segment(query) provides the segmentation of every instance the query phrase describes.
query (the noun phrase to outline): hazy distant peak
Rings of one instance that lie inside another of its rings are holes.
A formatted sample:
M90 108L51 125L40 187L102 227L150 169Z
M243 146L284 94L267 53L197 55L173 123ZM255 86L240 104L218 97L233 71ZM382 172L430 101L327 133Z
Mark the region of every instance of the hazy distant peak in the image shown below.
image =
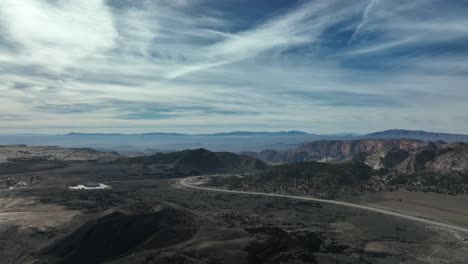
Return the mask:
M415 130L393 129L377 132L364 135L363 138L379 138L383 139L388 138L396 138L394 139L403 138L416 139L430 141L436 141L455 142L459 141L464 142L468 141L468 135L458 134L445 133L435 132L431 132L420 130Z

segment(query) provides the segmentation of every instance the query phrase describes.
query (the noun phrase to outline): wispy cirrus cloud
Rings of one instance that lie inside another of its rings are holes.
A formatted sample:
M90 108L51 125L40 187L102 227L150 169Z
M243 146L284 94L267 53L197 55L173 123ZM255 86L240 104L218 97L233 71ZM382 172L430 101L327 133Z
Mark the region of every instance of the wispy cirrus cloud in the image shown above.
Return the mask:
M355 55L377 54L385 52L391 52L397 50L401 51L407 49L410 51L423 47L430 47L437 44L448 44L446 51L450 52L453 48L449 44L468 38L468 29L464 26L468 21L463 11L466 7L462 1L454 1L448 4L446 2L434 0L398 1L371 0L363 13L361 22L356 28L350 39L349 43L361 38L362 42L350 51L350 55Z
M365 8L362 15L362 19L361 21L355 29L348 42L348 44L357 39L362 33L363 28L367 25L369 18L373 8L377 5L379 0L371 0L367 6Z
M264 127L270 130L307 130L319 133L348 131L361 132L398 127L467 132L468 127L456 117L466 109L465 102L468 98L466 83L468 49L465 44L468 36L466 13L468 9L463 1L417 0L413 1L363 0L351 2L342 0L272 1L148 0L143 1L115 0L52 1L42 0L18 1L7 0L0 2L0 111L5 118L0 118L1 126L9 131L30 132L38 129L53 132L69 129L87 131L145 132L150 131L205 132L223 130L229 127L235 130L258 130ZM443 109L427 107L431 105L444 105Z

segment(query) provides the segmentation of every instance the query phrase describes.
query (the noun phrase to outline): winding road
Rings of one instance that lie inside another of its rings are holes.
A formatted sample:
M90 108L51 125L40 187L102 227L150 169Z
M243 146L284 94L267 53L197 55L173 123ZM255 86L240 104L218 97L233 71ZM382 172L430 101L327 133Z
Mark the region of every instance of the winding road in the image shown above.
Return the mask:
M198 185L196 180L203 176L197 176L195 177L190 177L182 179L178 183L182 186L188 188L206 191L220 192L229 193L249 195L253 195L266 196L287 198L291 199L311 201L323 203L331 204L353 208L360 209L383 214L418 222L431 225L450 229L463 232L468 233L468 228L465 228L431 220L395 212L387 210L363 205L345 202L341 201L321 199L310 197L297 196L280 194L271 193L267 193L244 191L228 190L212 188L208 187L203 187Z
M263 196L278 197L299 200L311 201L342 206L375 212L400 218L449 229L466 233L468 233L468 228L453 225L436 221L418 217L392 211L384 209L341 201L333 200L329 200L310 197L298 196L282 194L255 192L219 189L200 186L200 182L196 180L201 177L214 177L227 176L225 175L200 175L202 176L197 176L185 178L178 181L178 184L186 188L208 191L239 194ZM119 180L102 182L106 184L130 182L139 182L166 181L169 179L142 179L138 180ZM34 189L44 189L63 188L66 186L60 185L54 185L50 186L33 186L26 188L19 188L13 191L22 191Z

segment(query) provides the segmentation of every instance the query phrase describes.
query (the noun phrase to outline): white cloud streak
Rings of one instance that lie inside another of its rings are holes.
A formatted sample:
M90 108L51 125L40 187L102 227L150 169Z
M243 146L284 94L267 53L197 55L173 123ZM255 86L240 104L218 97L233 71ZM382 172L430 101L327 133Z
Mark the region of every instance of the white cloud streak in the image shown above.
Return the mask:
M0 118L0 125L10 131L30 132L46 127L52 132L68 130L143 132L151 131L206 132L222 130L227 126L236 130L258 130L265 126L269 130L307 130L319 133L350 131L361 132L393 127L445 130L439 128L450 127L451 132L468 132L468 127L451 119L467 109L464 102L468 99L465 54L426 53L421 51L430 45L456 42L468 36L467 21L462 12L452 13L436 12L426 6L438 4L433 0L399 1L379 0L350 2L341 0L327 1L311 1L276 12L272 12L262 20L253 20L247 28L236 29L236 20L225 19L225 10L204 9L205 1L171 1L165 0L133 2L131 6L110 6L109 1L87 0L77 1L65 0L52 2L43 0L17 1L5 0L0 3L0 39L14 48L0 48L0 111L5 118ZM392 52L412 51L406 56L391 56ZM443 109L427 109L428 105L445 105ZM356 61L374 66L361 68ZM121 116L136 116L124 120Z
M362 20L358 26L356 28L348 42L348 44L352 42L358 38L361 33L363 27L365 26L369 19L369 15L372 10L377 4L379 0L371 0L367 6L366 7L362 15Z
M55 4L45 1L33 0L25 1L3 0L0 5L1 23L7 25L5 34L21 51L17 56L5 55L1 56L0 60L19 60L26 64L33 64L47 67L52 70L58 71L65 67L74 65L94 54L114 48L117 35L112 23L112 17L106 5L101 1L88 0L82 1L62 1Z

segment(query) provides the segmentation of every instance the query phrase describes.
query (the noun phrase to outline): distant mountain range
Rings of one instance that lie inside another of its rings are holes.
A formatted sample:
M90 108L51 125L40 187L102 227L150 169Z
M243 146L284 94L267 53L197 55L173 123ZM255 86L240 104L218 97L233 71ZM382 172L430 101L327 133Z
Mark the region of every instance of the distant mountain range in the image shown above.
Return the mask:
M443 133L431 132L416 130L409 130L394 129L390 130L387 130L379 132L371 133L359 137L366 138L386 139L388 138L401 139L399 138L416 139L426 141L442 141L450 143L453 142L468 142L468 135L458 134Z
M91 147L100 150L113 150L121 152L151 154L150 148L160 151L175 151L179 150L205 148L214 151L228 151L232 152L251 151L261 151L266 149L279 150L284 150L296 147L303 143L324 140L346 140L369 139L399 139L404 138L428 141L461 142L468 142L468 135L441 133L395 129L363 135L358 135L350 133L333 134L327 135L314 134L298 131L258 132L241 131L209 134L152 133L134 134L102 133L71 133L63 135L0 135L0 144L24 144L35 146L86 147Z
M156 132L152 133L134 134L104 133L71 133L64 135L74 137L109 136L123 136L127 137L144 136L184 137L194 138L213 137L292 137L303 138L301 137L312 138L315 140L328 139L335 139L339 140L348 139L399 139L403 138L412 139L416 139L424 141L442 141L450 143L451 142L468 142L468 135L447 133L432 132L416 130L391 129L362 135L351 133L323 134L315 134L299 131L258 132L241 131L207 134L193 134L171 133L164 133Z
M240 131L235 131L233 132L229 132L205 134L194 134L172 133L156 132L136 134L109 133L76 133L74 132L66 134L66 136L309 136L311 135L318 136L320 135L299 131L288 131L266 132L262 132ZM346 135L344 134L336 134L339 135Z

